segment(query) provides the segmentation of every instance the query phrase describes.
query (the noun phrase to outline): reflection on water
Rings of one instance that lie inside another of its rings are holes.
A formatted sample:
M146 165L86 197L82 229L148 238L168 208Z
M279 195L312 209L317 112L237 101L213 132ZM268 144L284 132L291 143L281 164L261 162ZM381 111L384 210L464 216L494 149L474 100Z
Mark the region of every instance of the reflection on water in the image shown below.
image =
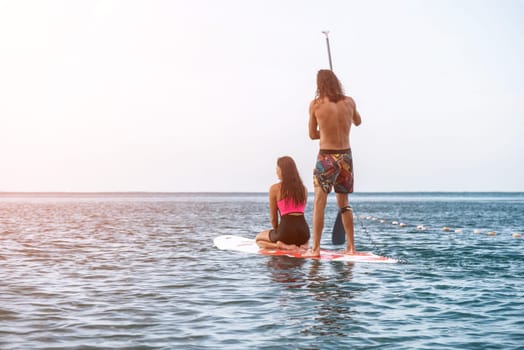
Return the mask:
M307 284L306 276L302 268L306 260L304 259L296 259L283 256L270 256L267 260L268 271L270 272L271 281L282 284L286 288L302 288Z
M348 327L352 322L352 316L355 312L352 308L352 300L358 291L352 289L351 286L353 263L333 263L327 266L332 270L332 273L326 273L324 264L317 260L313 260L309 269L308 278L309 282L307 286L310 295L317 303L316 309L318 314L314 317L316 324L303 330L303 334L317 336L337 336L344 337Z
M352 300L359 289L351 289L353 263L342 263L336 262L328 263L313 259L296 259L283 256L268 257L267 266L272 282L281 284L284 289L302 289L308 292L304 295L300 293L300 298L306 298L310 300L300 300L299 304L307 303L314 306L315 314L307 316L314 322L303 322L304 326L299 332L306 336L345 336L345 330L352 321L352 316L356 312L351 310ZM279 304L287 307L291 304L296 304L296 301L289 301L290 295L282 293ZM293 298L298 297L294 293Z

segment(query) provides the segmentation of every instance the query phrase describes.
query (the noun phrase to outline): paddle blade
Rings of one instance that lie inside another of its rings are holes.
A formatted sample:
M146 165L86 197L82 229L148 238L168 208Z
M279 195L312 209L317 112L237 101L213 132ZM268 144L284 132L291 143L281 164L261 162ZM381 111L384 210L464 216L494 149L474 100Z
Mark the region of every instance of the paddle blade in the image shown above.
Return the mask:
M345 243L345 231L343 226L342 219L340 212L337 215L332 234L332 243L335 245L340 245Z

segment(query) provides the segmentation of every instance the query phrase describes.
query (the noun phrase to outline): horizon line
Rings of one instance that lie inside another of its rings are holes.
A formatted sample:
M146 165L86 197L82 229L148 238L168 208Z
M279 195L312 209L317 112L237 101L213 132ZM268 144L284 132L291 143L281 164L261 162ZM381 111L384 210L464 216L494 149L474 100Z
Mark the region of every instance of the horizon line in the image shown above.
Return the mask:
M264 194L268 191L0 191L0 195L28 195L32 194L41 195L47 195L51 194L58 195L64 195L69 194L73 195L110 194L118 195L119 194L140 194L144 195L151 194ZM473 194L478 193L524 193L524 190L477 190L473 191L469 190L465 191L439 190L429 190L425 191L413 190L396 190L392 191L362 191L350 193L350 195L367 194L396 194L403 193L408 194L425 193L429 194L440 193L469 193ZM314 194L314 191L308 191L308 194Z

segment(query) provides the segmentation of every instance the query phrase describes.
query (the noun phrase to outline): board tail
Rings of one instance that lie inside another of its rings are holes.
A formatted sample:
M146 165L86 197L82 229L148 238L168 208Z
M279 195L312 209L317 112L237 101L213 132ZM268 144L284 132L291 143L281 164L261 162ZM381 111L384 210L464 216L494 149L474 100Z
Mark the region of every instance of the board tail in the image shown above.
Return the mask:
M339 212L337 215L333 229L332 234L332 243L335 245L340 245L345 243L345 238L346 236L342 221L341 213Z

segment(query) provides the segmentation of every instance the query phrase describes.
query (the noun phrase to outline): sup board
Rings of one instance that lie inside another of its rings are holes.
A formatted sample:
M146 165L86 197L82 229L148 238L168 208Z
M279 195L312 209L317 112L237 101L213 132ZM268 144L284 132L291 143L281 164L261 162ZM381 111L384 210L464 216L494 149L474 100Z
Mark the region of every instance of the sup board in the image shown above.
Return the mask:
M353 255L346 255L336 251L330 250L325 250L321 249L319 257L305 257L299 252L288 251L284 250L262 249L258 247L254 239L251 239L239 236L231 235L222 235L214 238L214 244L218 249L223 250L235 251L253 254L258 254L270 256L286 256L294 258L308 258L324 260L350 262L384 263L397 263L398 260L382 256L376 255L371 252L357 252Z

